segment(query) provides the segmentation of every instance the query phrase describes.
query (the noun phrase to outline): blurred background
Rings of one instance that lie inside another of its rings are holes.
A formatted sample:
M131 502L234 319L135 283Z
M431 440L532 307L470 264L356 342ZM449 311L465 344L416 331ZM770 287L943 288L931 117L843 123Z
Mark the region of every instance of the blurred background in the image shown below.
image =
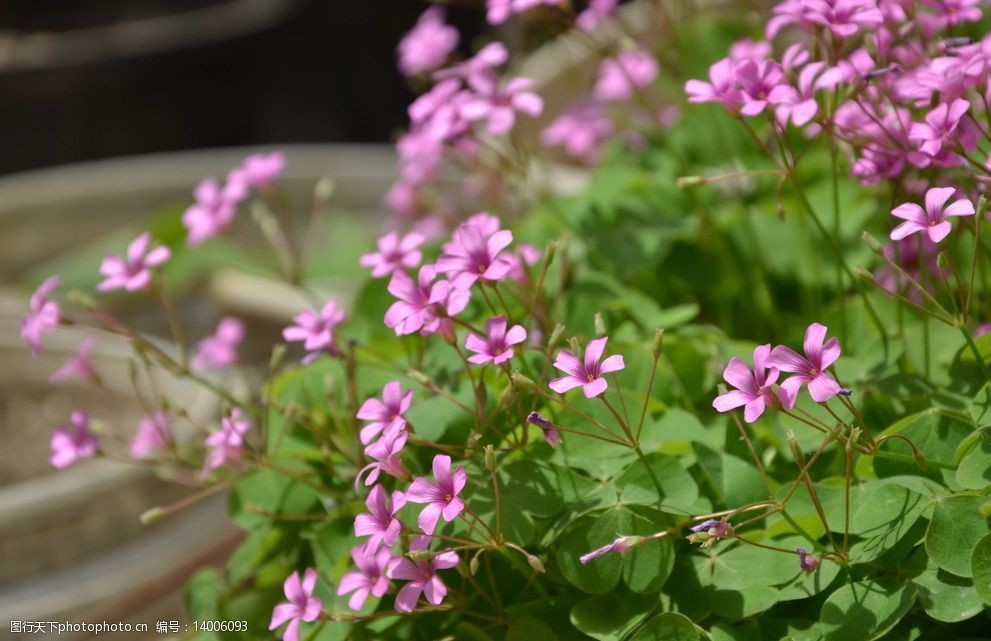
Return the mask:
M405 122L405 108L412 96L395 68L395 45L427 5L419 0L31 0L1 0L0 5L0 117L5 135L0 136L0 174L85 160L175 150L301 142L387 142ZM485 28L483 12L469 6L448 10L448 19L463 33L462 43L468 43Z

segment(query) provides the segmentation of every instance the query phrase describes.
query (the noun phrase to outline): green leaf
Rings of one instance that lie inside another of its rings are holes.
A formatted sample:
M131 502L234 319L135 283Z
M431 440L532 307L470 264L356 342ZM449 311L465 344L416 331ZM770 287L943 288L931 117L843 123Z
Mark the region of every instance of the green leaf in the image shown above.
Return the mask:
M659 591L663 586L670 575L674 566L675 556L674 546L669 536L660 539L647 541L623 554L623 580L633 592L646 593ZM628 510L621 510L620 526L622 534L646 535L656 533L673 524L671 520L661 513L651 509L642 507L634 507Z
M551 641L558 641L558 637L550 627L540 620L531 616L527 616L511 622L506 637L506 641L532 641L536 639Z
M919 449L927 461L940 464L948 468L954 467L954 457L957 447L973 431L973 426L965 415L959 414L936 408L930 409L902 419L884 431L883 435L898 434L912 441ZM891 460L877 455L874 459L874 468L879 478L901 474L912 475L922 475L939 480L943 479L938 466L932 465L925 471L920 470L913 459L912 451L908 444L898 439L889 439L882 444L881 451L894 453L901 456L903 460Z
M877 558L893 547L909 532L928 504L923 496L900 485L872 482L858 486L851 491L851 508L850 533L865 539L854 546L850 555L853 562L866 562ZM834 505L833 513L842 517L842 507L837 510ZM842 531L842 525L832 528L837 532ZM835 522L831 519L831 525Z
M703 638L707 638L693 622L683 615L672 612L665 612L651 619L641 628L635 634L630 641L697 641Z
M956 480L962 489L982 490L991 485L991 430L982 430L975 433L975 439L961 459L956 472Z
M600 641L620 641L656 606L656 599L647 596L631 595L606 594L584 600L576 604L571 611L571 622L580 631Z
M237 482L230 494L229 507L233 522L247 530L271 521L273 515L300 515L309 513L320 507L320 495L312 488L282 473L266 469L250 473Z
M218 618L218 606L225 590L224 579L216 568L208 567L199 570L191 577L185 588L185 600L187 609L191 618L195 620L213 620Z
M561 488L562 482L567 483L568 470L537 460L528 459L515 461L500 466L499 471L502 499L505 505L511 505L534 516L543 517L556 516L564 507Z
M762 585L751 585L745 589L735 590L727 589L713 590L712 595L712 604L714 613L732 621L737 621L767 610L779 600L779 591L773 587Z
M646 456L646 464L638 459L615 481L622 503L648 505L661 509L666 508L689 514L698 496L698 488L693 479L677 459L657 453Z
M692 561L703 584L708 584L720 590L742 590L756 585L775 586L789 582L801 572L796 555L740 543L736 543L731 546L721 544L692 556ZM791 550L803 544L804 540L797 537L788 537L780 540L765 540L760 543Z
M974 549L971 561L971 566L975 590L985 604L991 607L991 534L987 534L978 542Z
M815 571L809 573L801 572L794 580L779 589L778 602L802 599L818 594L832 585L835 579L839 574L842 566L829 560L821 560Z
M941 568L962 577L971 577L973 572L971 561L977 543L989 530L987 518L980 512L981 505L988 499L978 496L956 495L942 498L937 500L925 540L926 549L934 562Z
M612 590L618 583L622 574L623 562L618 553L609 553L595 559L586 564L582 564L579 559L582 555L615 541L619 532L620 515L618 510L610 510L597 517L584 517L576 521L562 534L556 556L558 566L563 576L573 585L583 591L592 594L604 594Z
M911 579L918 589L918 600L929 616L939 621L951 623L962 621L970 618L983 611L983 605L972 580L959 577L942 570L930 563L927 570Z
M819 628L826 641L868 641L879 638L896 625L912 606L916 596L916 589L910 582L890 586L867 580L843 585L830 595L821 608Z

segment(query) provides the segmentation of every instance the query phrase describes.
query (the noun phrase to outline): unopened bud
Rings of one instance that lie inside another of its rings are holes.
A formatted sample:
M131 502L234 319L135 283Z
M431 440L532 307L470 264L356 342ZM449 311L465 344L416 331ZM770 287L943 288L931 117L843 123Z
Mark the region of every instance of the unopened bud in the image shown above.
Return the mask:
M949 260L944 251L940 251L937 255L936 263L939 270L943 270L947 268L949 263Z
M545 567L542 562L536 555L528 554L526 558L528 563L532 569L541 574L546 573Z
M597 312L594 317L594 323L596 335L600 337L606 335L606 330L603 318L600 312Z
M576 337L571 337L568 341L569 346L574 354L581 354L582 352L580 344Z
M565 326L560 323L556 325L551 334L547 344L548 348L552 348L560 340L561 336L565 330Z
M415 381L423 385L428 387L432 386L432 382L431 378L424 373L418 370L411 369L406 374Z
M269 362L269 370L274 372L280 370L287 351L286 345L282 343L277 343L272 351Z
M166 513L161 507L155 507L146 511L140 515L140 520L143 525L148 525L156 522L165 517Z
M488 471L493 473L497 470L497 465L494 447L490 443L484 447L484 456L485 466Z
M511 375L512 382L522 389L529 390L536 390L537 386L535 382L518 371L514 371Z
M479 558L483 550L480 550L473 555L469 561L469 573L473 576L477 574L479 567Z
M559 244L558 241L552 241L547 242L543 255L543 259L545 266L549 266L552 264L558 249Z
M320 179L316 184L314 190L314 196L315 200L322 203L329 201L332 197L336 189L336 183L330 176Z
M664 328L657 328L655 332L652 343L652 353L655 359L659 357L663 349Z
M694 187L706 184L706 179L702 176L692 175L694 176L683 176L677 178L676 183L677 187L680 188Z
M869 232L865 231L862 234L862 238L874 252L882 252L882 246Z
M71 303L87 310L91 310L96 308L97 304L94 298L81 290L74 289L69 291L67 298Z
M871 282L875 282L875 277L873 273L863 267L858 265L854 267L854 272L857 277L861 278L866 281Z
M434 553L427 550L411 550L405 555L410 559L415 561L418 560L423 560L428 561L432 559L435 555Z

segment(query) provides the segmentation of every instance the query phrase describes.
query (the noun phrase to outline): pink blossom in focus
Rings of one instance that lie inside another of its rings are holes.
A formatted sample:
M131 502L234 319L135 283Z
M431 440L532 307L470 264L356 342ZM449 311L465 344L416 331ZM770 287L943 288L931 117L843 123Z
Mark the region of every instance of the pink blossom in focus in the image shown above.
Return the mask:
M128 247L126 257L111 255L104 258L100 267L100 272L107 278L98 285L99 291L107 291L122 288L128 291L136 291L149 287L152 282L152 275L149 268L158 266L166 262L171 256L171 252L167 247L159 246L149 251L149 246L151 239L149 232L145 232L132 241Z
M90 361L90 357L95 341L92 336L88 335L81 340L76 354L69 359L65 364L50 377L49 381L54 384L73 377L77 377L89 381L97 381L98 377Z
M60 286L61 282L59 276L51 276L44 281L31 296L29 303L29 312L21 319L20 336L31 349L33 354L38 355L42 349L41 339L43 335L51 331L59 325L60 319L60 306L56 301L49 299L49 295Z
M419 477L414 480L406 494L406 501L413 503L427 503L418 516L418 525L425 534L433 535L441 515L447 523L453 521L466 507L459 495L467 483L467 474L463 466L459 465L452 475L451 468L451 457L439 454L434 456L432 467L435 483L424 477Z
M228 416L222 418L220 429L208 435L205 441L206 447L210 450L206 459L202 474L204 478L209 471L221 467L229 460L235 460L241 457L244 441L244 436L251 426L250 419L244 416L240 408L233 408Z
M436 265L439 272L447 273L452 280L454 287L460 289L468 289L479 279L497 281L504 279L512 266L512 262L500 254L513 240L512 231L494 229L479 224L476 218L467 221L458 227L453 234L452 241L443 246L444 253L438 258Z
M633 97L636 91L650 85L657 77L659 69L657 61L650 52L642 50L621 53L615 58L604 60L600 66L599 73L593 92L597 99L605 102L626 101Z
M322 609L322 601L312 595L316 587L317 575L316 570L312 568L307 568L304 573L302 581L298 572L292 574L284 581L284 593L289 602L275 605L268 630L274 630L289 621L283 634L282 641L299 641L299 622L312 622L318 618Z
M511 78L500 87L495 77L485 76L475 76L469 82L474 91L460 106L461 115L470 121L485 120L486 130L490 135L502 135L507 133L514 127L517 111L536 118L543 112L543 99L531 90L535 83L532 79L521 77Z
M241 186L230 183L222 188L214 178L206 178L198 184L193 193L196 201L186 209L182 217L182 222L188 231L187 244L195 246L225 230L233 221L236 214L238 202L244 198L244 191Z
M335 343L335 327L346 319L346 312L338 306L336 302L331 300L324 305L319 312L309 309L304 310L294 317L295 324L285 328L282 333L284 339L288 342L303 342L303 347L308 353L303 362L308 364L324 353L333 354L339 353Z
M365 455L374 461L360 470L356 477L355 486L359 484L363 475L368 474L365 480L365 486L374 484L382 472L398 478L408 477L408 472L399 458L399 454L404 448L408 438L408 434L405 428L405 423L401 426L386 430L379 439L366 447L364 451Z
M562 146L568 155L587 164L595 164L601 157L603 144L614 132L613 123L605 114L599 104L592 102L580 102L572 106L548 125L540 134L540 143L545 146Z
M435 555L429 560L402 558L387 569L388 578L410 581L399 590L395 600L395 609L400 612L411 612L415 609L421 593L431 605L441 605L447 593L446 586L437 574L437 570L454 568L459 562L459 557L454 551L446 550ZM410 543L410 551L426 551L431 537L423 536Z
M391 381L383 386L382 401L374 397L367 399L358 410L356 418L372 422L361 428L360 439L363 444L368 444L385 431L404 427L406 423L403 415L411 406L413 394L413 389L403 391L399 381Z
M778 369L766 367L766 362L771 350L770 343L756 347L753 353L754 366L752 371L738 358L732 358L723 373L724 380L735 388L717 397L713 402L713 407L720 412L726 412L741 406L745 407L744 418L747 423L753 423L763 414L768 403L773 403L777 400L771 387L777 380L779 373Z
M222 368L236 364L238 359L237 347L244 338L245 330L244 324L239 318L229 316L221 319L214 334L199 341L192 363L195 368L199 369Z
M521 325L515 325L507 331L507 320L505 316L496 316L486 321L486 329L487 337L483 338L474 333L469 333L465 345L466 349L475 354L467 359L472 364L484 364L489 362L499 365L511 359L514 355L513 345L521 343L526 340L527 332Z
M416 268L422 260L422 252L418 249L425 241L424 237L416 232L411 232L400 238L398 234L393 231L379 238L377 242L378 251L364 254L360 259L360 266L373 268L371 274L373 278L388 276L398 270Z
M612 355L601 361L609 337L603 337L589 342L585 350L583 361L569 351L563 350L558 353L554 363L554 367L565 372L566 376L553 379L549 384L550 389L562 394L576 387L582 387L585 398L593 398L600 395L608 388L608 384L603 375L604 374L621 370L625 368L624 358L620 355Z
M130 455L136 459L143 459L147 458L156 452L167 447L171 429L172 417L168 412L159 411L139 419L135 436L130 446Z
M339 581L337 593L340 596L353 592L348 602L348 607L355 611L359 611L363 608L369 594L380 598L385 594L389 587L388 569L400 561L398 557L393 557L387 548L372 551L364 546L357 546L350 551L352 559L359 570L358 572L348 572L342 575Z
M383 547L387 549L392 547L397 541L402 529L402 524L394 515L406 505L406 497L402 492L394 491L390 497L381 485L374 485L366 500L367 513L357 514L354 523L354 534L359 537L365 536L369 537L364 547L368 553L373 553Z
M424 265L420 269L416 283L409 275L402 271L394 272L387 290L398 299L387 309L384 320L385 324L396 331L396 335L405 335L419 332L424 335L429 335L442 330L442 320L448 316L453 316L464 310L470 299L470 293L466 290L454 287L449 281L443 280L433 282L438 270L433 265Z
M807 329L804 341L804 356L785 346L775 346L766 361L766 365L793 374L779 386L779 395L785 407L790 409L794 406L799 391L803 385L807 384L809 393L813 400L819 403L825 402L841 391L840 384L825 371L842 355L839 341L834 337L824 342L828 328L818 323L812 323Z
M899 224L890 234L891 240L899 240L917 232L925 232L933 243L939 243L951 232L951 223L945 218L955 216L968 216L976 214L973 203L967 199L960 199L945 207L946 202L957 190L952 187L928 189L925 198L925 209L914 203L904 203L891 210L892 215L905 221Z
M413 76L420 73L433 71L442 65L453 50L457 47L459 36L457 29L445 24L445 12L439 7L429 7L419 18L415 26L403 37L398 46L398 68L405 76Z
M89 430L89 418L86 412L82 410L74 410L71 415L71 427L59 426L54 429L50 444L51 453L49 459L51 465L59 469L67 467L80 459L93 457L98 452L98 440Z

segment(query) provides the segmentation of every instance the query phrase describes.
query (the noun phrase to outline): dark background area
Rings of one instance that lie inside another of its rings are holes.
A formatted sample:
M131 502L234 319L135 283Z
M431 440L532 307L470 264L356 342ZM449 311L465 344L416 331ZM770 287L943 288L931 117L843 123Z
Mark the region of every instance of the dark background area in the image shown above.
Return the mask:
M172 150L298 142L388 142L406 122L405 109L413 94L396 70L395 46L428 4L419 0L0 0L0 174L85 160ZM448 9L448 21L461 30L463 50L486 28L482 10Z

